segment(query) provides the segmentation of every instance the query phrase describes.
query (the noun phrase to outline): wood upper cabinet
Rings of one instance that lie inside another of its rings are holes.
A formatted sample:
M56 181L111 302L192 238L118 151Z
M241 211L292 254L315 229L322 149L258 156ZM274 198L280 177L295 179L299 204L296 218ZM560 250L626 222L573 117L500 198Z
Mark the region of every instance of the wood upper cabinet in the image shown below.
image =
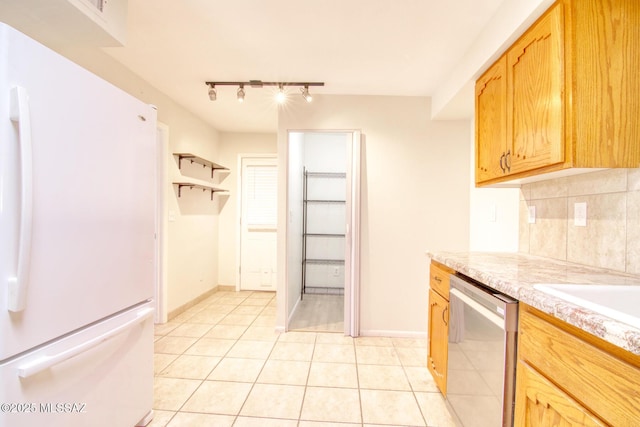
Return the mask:
M639 426L640 420L640 357L613 345L520 302L519 321L518 356L516 379L515 425L536 427L577 426Z
M476 83L476 185L488 185L573 168L640 168L640 80L640 48L640 2L629 0L558 0L534 23Z
M563 4L555 4L528 32L511 47L507 54L507 151L506 155L507 173L512 174L527 171L562 162L564 158L563 109L564 76L563 57Z
M448 352L449 296L449 274L454 272L447 267L432 261L430 268L430 277L428 325L428 349L427 364L436 384L442 393L446 396Z
M479 78L475 87L475 104L476 112L480 111L483 114L477 114L475 125L476 145L476 180L481 182L502 176L506 171L506 159L507 145L506 134L507 130L506 123L507 117L506 102L507 89L506 66L506 57L503 56Z

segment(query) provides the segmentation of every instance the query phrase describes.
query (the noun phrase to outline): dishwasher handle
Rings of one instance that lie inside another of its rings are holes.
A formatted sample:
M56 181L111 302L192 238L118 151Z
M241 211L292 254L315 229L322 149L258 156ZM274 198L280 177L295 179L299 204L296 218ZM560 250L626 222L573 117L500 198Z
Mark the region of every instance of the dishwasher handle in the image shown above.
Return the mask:
M505 320L500 316L494 313L490 310L484 306L457 289L452 287L450 290L450 297L452 295L460 300L469 306L474 310L503 330L505 330Z

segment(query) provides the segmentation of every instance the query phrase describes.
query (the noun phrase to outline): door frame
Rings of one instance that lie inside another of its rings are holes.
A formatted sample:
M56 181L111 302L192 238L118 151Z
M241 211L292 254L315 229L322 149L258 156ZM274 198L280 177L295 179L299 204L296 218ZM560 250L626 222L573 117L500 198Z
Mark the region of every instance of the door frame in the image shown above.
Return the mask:
M243 198L242 189L242 167L243 159L247 158L275 159L278 168L280 168L280 162L276 153L239 153L237 157L237 169L238 173L237 178L237 194L236 219L237 228L236 239L237 244L236 251L236 265L235 272L236 276L235 283L235 289L238 293L241 289L241 258L242 236L242 227L241 222ZM276 225L276 237L280 226ZM277 249L277 242L276 244L276 251ZM278 273L276 272L276 278Z
M354 337L358 337L360 333L360 249L361 179L361 160L362 138L361 132L355 130L351 132L352 137L348 147L347 172L347 182L348 182L346 202L347 222L346 254L345 265L344 320L344 334Z
M361 169L362 135L360 130L350 129L345 130L311 129L298 130L290 128L287 132L286 145L286 163L285 167L286 185L285 203L286 207L286 219L289 217L289 199L290 178L289 174L291 134L318 133L336 134L334 133L352 134L347 144L347 150L346 175L347 179L346 216L347 223L345 241L345 278L344 301L344 334L353 337L359 336L360 330L360 226L361 198L360 194L361 180ZM277 274L284 274L284 303L281 308L284 320L284 332L288 331L291 317L297 306L289 314L289 304L290 298L298 298L289 294L289 250L288 243L290 235L293 231L288 228L289 221L285 221L285 239L284 263L279 262L279 266L285 264L285 271Z
M168 233L168 198L167 194L169 186L168 167L169 156L171 156L169 148L169 127L165 124L161 122L157 122L156 139L156 157L157 161L156 168L156 209L155 262L156 266L155 281L155 323L164 323L168 320L167 297L168 277L167 279Z

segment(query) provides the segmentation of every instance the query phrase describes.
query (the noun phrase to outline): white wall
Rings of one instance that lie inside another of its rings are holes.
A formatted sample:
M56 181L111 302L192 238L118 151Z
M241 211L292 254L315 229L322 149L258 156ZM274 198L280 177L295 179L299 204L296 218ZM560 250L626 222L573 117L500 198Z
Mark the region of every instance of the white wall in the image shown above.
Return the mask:
M314 132L304 132L305 157L304 163L307 170L313 172L329 172L346 173L347 155L346 146L352 135L339 132L326 132L322 133Z
M219 207L217 195L212 201L209 193L196 189L192 190L183 188L179 198L177 187L171 184L168 193L168 235L167 239L168 267L167 305L169 313L212 289L217 285L218 267L217 259L218 247L218 215ZM217 138L210 142L201 140L194 122L191 127L184 129L180 133L169 127L169 153L178 152L194 153L204 158L216 161L217 155ZM182 161L182 168L178 170L178 162L174 155L169 155L169 182L180 182L185 175L204 180L210 177L211 170L198 164Z
M470 146L471 153L470 160L470 238L469 251L517 252L519 241L519 214L520 188L475 188L475 142L474 121L471 125Z
M513 43L555 0L505 0L475 40L469 47L456 66L447 74L447 78L442 81L437 91L433 94L432 115L433 119L445 119L466 118L473 115L473 82Z
M219 235L218 242L219 246L218 257L219 270L218 284L226 286L237 286L238 275L239 237L239 189L238 185L240 172L239 156L252 154L259 155L271 155L276 156L277 148L277 135L273 133L220 133L219 163L230 169L221 183L221 187L229 190L229 195L220 199L222 204L219 217Z
M287 159L287 130L361 130L365 138L362 167L361 226L361 331L363 335L390 335L421 336L426 334L427 320L428 259L425 255L426 250L467 250L469 242L469 121L434 122L430 120L430 98L420 97L339 96L315 96L312 104L279 111L278 148L279 158ZM278 327L284 327L286 275L278 275ZM286 229L280 227L278 239L279 272L286 270ZM287 173L281 168L279 192L286 191ZM288 208L283 201L279 203L279 217L284 224Z

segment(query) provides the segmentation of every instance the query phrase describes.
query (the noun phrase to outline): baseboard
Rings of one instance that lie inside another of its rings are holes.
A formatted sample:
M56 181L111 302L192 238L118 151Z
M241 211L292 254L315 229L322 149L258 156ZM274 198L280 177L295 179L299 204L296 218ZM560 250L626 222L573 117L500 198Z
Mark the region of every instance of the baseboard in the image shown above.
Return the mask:
M233 285L218 285L217 288L218 291L236 291L236 287Z
M380 337L401 338L405 338L426 339L428 335L426 331L408 331L386 330L364 330L360 329L360 336L367 337Z
M215 287L207 291L199 296L188 302L169 312L167 317L169 321L174 318L181 314L190 308L194 306L200 302L214 294L216 292L220 290L220 286L215 286Z

